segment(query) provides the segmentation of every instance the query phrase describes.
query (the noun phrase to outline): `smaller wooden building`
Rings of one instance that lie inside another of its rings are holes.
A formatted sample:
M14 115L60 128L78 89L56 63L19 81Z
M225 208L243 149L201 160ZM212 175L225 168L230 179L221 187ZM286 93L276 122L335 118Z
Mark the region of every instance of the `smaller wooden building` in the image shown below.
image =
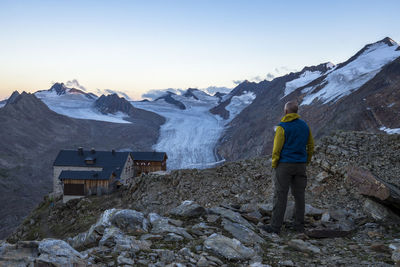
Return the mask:
M134 167L136 176L138 176L142 174L143 173L147 173L161 171L166 171L167 169L167 160L168 158L166 153L164 152L158 152L152 151L154 152L131 152L132 156L134 160Z

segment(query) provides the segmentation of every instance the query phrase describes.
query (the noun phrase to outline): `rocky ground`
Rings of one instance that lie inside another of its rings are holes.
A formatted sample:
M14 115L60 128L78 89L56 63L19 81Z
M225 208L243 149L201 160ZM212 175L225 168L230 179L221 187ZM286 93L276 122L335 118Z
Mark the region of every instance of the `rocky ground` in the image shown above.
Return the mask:
M59 266L67 264L102 266L259 266L390 266L400 263L400 224L399 211L392 207L385 206L374 199L363 196L348 175L348 171L356 167L365 168L386 182L398 187L400 174L400 135L381 135L358 132L340 132L320 140L313 162L308 169L309 180L306 195L306 232L300 234L293 231L290 226L293 203L290 196L284 226L280 235L266 233L259 226L269 222L272 208L272 172L268 158L260 158L228 163L212 169L200 170L180 170L162 174L154 174L138 177L128 185L111 195L74 200L64 204L46 198L11 236L0 244L0 265L27 266L30 262L49 263Z

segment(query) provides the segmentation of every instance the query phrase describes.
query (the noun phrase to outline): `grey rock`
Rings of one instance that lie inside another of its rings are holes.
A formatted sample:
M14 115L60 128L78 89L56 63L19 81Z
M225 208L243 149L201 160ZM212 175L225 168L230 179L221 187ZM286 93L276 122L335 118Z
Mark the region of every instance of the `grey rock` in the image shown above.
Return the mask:
M172 215L179 216L177 217L192 218L196 218L201 216L205 214L206 212L205 208L192 201L187 200L182 202L179 206L173 209L169 212Z
M127 209L123 209L125 210L119 210L115 212L112 216L111 221L112 224L118 227L122 230L126 232L128 232L143 233L148 231L148 222L146 218L144 217L143 213L133 210Z
M126 265L133 266L135 264L134 260L123 256L124 255L119 255L117 258L118 265Z
M197 263L197 266L200 267L205 267L210 266L210 264L207 259L203 256L201 256Z
M289 247L290 247L296 250L304 252L321 253L321 250L317 247L309 243L299 239L293 239L288 242Z
M164 238L163 240L169 242L176 242L183 241L184 239L183 237L174 233L168 233Z
M233 238L234 237L243 243L253 245L257 243L265 243L265 240L256 234L256 233L245 226L237 223L231 222L230 220L224 219L222 222L222 226L223 226L225 230L232 234Z
M99 242L99 246L103 246L111 248L116 252L126 251L137 252L143 250L149 250L151 244L149 241L141 240L137 240L133 238L135 237L125 235L119 228L111 227L106 229L102 238Z
M93 225L90 228L87 232L81 233L74 237L69 239L68 242L73 248L78 249L84 249L96 246L99 240L101 239L105 229L111 226L111 221L112 215L118 210L114 209L110 209L103 212L103 213L97 222Z
M28 244L24 245L21 250L20 243L19 241L17 245L11 244L5 242L0 244L0 266L29 266L35 259L38 255L39 242L33 241Z
M175 253L173 251L165 249L157 249L155 250L154 250L158 255L161 261L165 263L170 263L174 261L175 259Z
M207 238L204 242L204 247L209 251L228 260L246 260L251 258L256 255L254 250L243 245L240 241L236 239L232 239L219 234L213 234Z
M400 219L398 216L384 206L370 199L366 199L364 202L363 209L366 214L374 219L374 220L379 221L389 221L393 220L398 222Z
M329 212L324 212L326 213L323 213L321 218L321 222L329 222L330 218L330 216Z
M209 255L207 255L206 258L210 261L216 263L218 265L223 265L223 262L219 259L216 257Z
M321 172L315 177L316 181L320 182L321 183L325 181L329 178L329 174L327 172L323 171L324 172Z
M254 227L245 219L240 215L240 213L224 208L220 207L210 208L209 212L213 214L217 214L224 218L231 220L233 222L235 222L243 225L251 229L254 229Z
M183 228L174 226L169 224L167 218L162 217L158 215L157 216L153 215L149 215L150 217L150 221L152 225L151 233L156 234L174 233L178 235L182 236L187 239L191 240L194 238Z
M72 266L81 264L82 266L86 263L83 258L83 256L79 252L72 248L69 244L62 240L52 239L45 239L40 242L38 249L40 256L36 260L37 263L45 263L63 266Z
M185 247L181 249L181 251L180 249L178 253L184 256L191 257L193 257L193 253L191 252L189 248Z
M279 261L278 264L282 266L286 266L290 267L295 266L294 262L291 260L282 260L284 261Z
M398 250L393 251L391 258L395 263L397 265L395 266L400 265L400 249L396 249Z
M262 262L255 262L251 264L250 263L249 267L271 267L271 265L260 263Z

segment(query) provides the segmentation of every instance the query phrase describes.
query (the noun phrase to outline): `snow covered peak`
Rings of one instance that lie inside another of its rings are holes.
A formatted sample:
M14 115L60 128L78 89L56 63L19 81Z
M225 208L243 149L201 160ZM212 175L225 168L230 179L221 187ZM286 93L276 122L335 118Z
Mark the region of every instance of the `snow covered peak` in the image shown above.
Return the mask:
M34 94L40 98L47 97L52 97L66 95L80 95L90 99L97 99L96 95L92 93L87 93L79 89L67 87L64 83L54 83L50 89L46 90L39 90Z
M335 64L331 62L327 62L325 66L327 67L325 68L331 69L335 67L336 65Z
M386 38L382 40L366 46L355 55L344 63L339 64L337 68L327 74L325 78L321 82L316 85L308 87L302 90L302 93L306 94L301 105L309 105L316 99L321 100L323 104L325 104L331 101L336 101L342 97L350 94L358 89L377 74L381 70L383 66L391 62L400 56L400 51L397 50L398 46L393 44L389 39Z
M399 46L399 44L395 41L389 37L385 37L385 38L375 43L383 43L389 46Z
M63 84L65 83L54 83L53 85L48 91L57 93L57 95L61 95L65 94L68 88Z

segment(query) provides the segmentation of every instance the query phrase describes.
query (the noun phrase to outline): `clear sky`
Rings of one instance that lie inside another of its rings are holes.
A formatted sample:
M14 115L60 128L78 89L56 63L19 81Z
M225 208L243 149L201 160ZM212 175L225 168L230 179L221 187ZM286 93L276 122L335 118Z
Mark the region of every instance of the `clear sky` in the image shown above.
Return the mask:
M0 99L7 97L14 90L33 92L40 89L48 89L54 81L64 82L74 79L90 91L109 89L125 92L134 99L139 99L142 94L151 89L221 86L235 87L234 81L264 79L268 73L278 76L293 70L298 70L307 65L314 65L328 61L338 63L347 59L366 44L388 36L400 43L400 0L293 1L209 0L114 1L46 1L0 0Z

